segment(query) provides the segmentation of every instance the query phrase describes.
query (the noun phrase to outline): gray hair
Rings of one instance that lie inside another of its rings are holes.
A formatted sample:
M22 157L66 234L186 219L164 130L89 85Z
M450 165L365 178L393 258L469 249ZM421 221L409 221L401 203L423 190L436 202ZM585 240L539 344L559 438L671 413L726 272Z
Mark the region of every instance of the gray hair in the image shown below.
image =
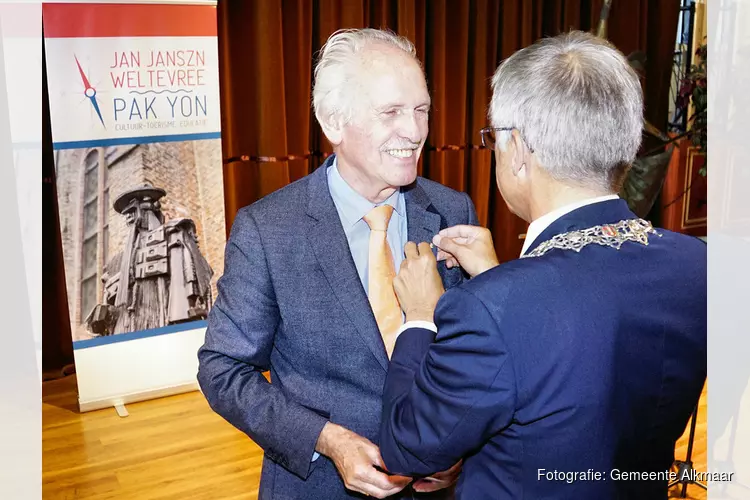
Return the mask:
M359 61L356 56L363 48L372 43L381 43L390 45L399 49L410 55L419 63L414 46L409 40L390 31L368 28L363 29L347 29L339 30L332 34L320 50L318 60L314 72L314 83L312 93L313 108L317 119L321 124L333 115L341 116L346 123L350 120L354 95L351 89Z
M576 31L541 40L513 54L500 65L492 80L493 94L489 110L489 118L493 127L515 127L537 156L542 167L556 180L617 190L640 146L643 126L643 98L639 78L622 54L605 40L587 33ZM498 135L498 143L502 148L509 138L508 134Z

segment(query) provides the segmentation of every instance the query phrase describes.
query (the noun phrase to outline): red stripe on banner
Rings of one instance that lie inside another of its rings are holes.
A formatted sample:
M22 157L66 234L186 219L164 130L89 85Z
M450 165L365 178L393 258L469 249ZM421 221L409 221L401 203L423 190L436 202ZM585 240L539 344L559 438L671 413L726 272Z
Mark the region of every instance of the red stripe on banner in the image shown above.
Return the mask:
M127 37L165 36L169 37L192 36L217 36L217 22L216 7L209 5L126 4L48 3L43 5L43 26L45 38Z

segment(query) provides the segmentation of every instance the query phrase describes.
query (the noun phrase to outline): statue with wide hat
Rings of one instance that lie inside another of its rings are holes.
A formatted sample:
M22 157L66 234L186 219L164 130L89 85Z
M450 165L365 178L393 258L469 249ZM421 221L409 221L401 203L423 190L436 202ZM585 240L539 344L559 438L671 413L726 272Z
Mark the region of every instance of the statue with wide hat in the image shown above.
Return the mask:
M102 303L95 306L85 321L90 332L96 335L107 335L153 329L184 322L205 319L212 305L210 280L214 272L199 249L195 222L188 218L179 218L166 221L162 210L161 201L167 194L164 189L147 184L122 192L114 201L113 208L125 217L128 229L126 241L122 251L113 256L106 266L102 279L104 290Z

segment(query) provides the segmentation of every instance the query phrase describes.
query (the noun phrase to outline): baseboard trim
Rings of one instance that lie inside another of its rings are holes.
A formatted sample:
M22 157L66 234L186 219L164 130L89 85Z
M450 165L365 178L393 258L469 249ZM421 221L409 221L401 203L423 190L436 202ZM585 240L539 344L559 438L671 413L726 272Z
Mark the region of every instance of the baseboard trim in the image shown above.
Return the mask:
M191 383L151 390L119 396L87 401L79 401L79 408L81 413L128 404L195 391L200 391L199 386L195 381Z

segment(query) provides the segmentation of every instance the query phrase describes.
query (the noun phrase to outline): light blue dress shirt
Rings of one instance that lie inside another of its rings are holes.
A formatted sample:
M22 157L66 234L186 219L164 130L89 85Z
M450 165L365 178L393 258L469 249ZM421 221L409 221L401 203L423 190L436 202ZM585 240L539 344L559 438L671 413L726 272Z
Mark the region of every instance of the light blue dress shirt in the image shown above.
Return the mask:
M397 274L404 257L404 246L408 240L407 227L406 205L403 193L399 189L383 202L377 205L369 201L348 185L338 171L336 158L327 171L329 190L339 215L349 246L356 267L365 292L368 293L369 244L370 229L363 217L377 206L387 204L393 206L394 210L389 223L386 237L393 255L395 270Z

